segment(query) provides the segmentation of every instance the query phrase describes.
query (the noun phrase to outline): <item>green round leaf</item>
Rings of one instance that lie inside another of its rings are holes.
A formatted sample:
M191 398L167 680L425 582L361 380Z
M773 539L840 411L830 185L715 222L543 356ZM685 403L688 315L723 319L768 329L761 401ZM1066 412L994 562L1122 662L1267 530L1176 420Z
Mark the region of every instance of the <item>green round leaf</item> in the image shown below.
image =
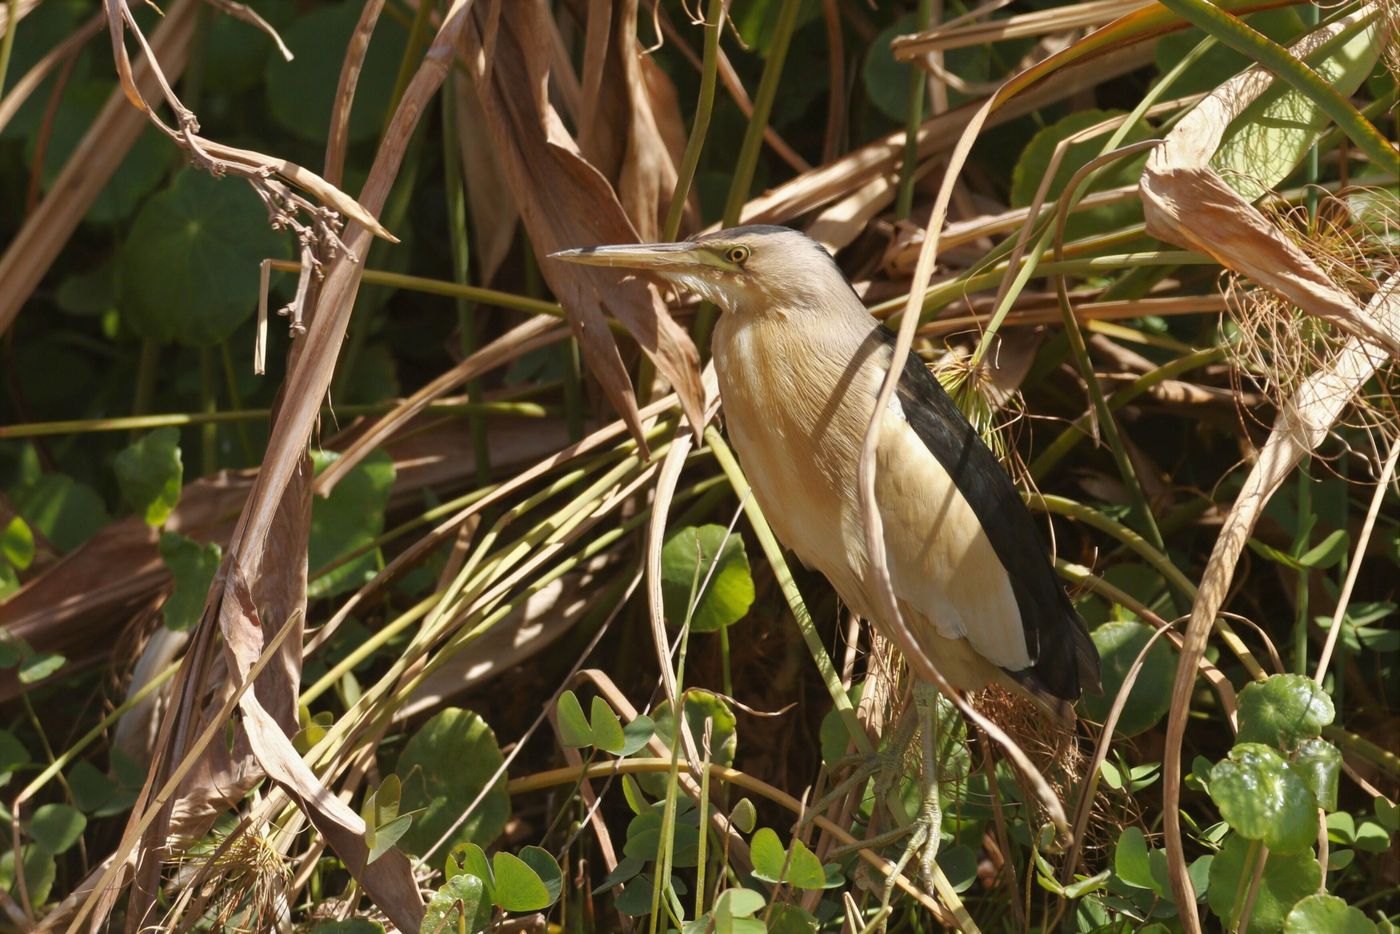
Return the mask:
M647 862L656 862L661 851L664 816L662 809L658 807L636 816L629 822L623 855ZM672 844L672 867L677 868L689 868L698 864L698 828L694 823L677 820L674 826L674 836Z
M1321 866L1310 852L1287 854L1270 852L1262 874L1248 928L1248 934L1272 934L1281 930L1286 915L1299 900L1317 891L1322 877ZM1231 833L1210 865L1207 899L1213 913L1227 922L1233 920L1237 894L1242 891L1241 886L1249 886L1262 848L1237 834Z
M159 541L159 552L173 579L173 588L161 609L166 628L176 631L189 629L201 618L205 601L222 558L221 548L215 542L204 545L173 532L163 532Z
M1314 894L1300 900L1289 912L1284 923L1285 934L1376 934L1378 927L1362 911L1348 905L1342 898L1324 894Z
M11 492L11 500L16 511L36 530L63 552L70 552L86 541L110 520L103 500L92 488L63 474L47 473L28 483L22 484Z
M0 774L11 773L20 767L29 763L32 759L27 749L23 745L10 731L0 729Z
M840 711L834 706L824 715L819 728L819 742L823 763L832 769L845 754L852 740ZM862 681L854 684L847 693L850 701L853 706L858 704L866 682Z
M1337 796L1342 760L1341 752L1330 743L1319 738L1311 738L1300 743L1289 765L1313 793L1319 806L1326 810L1334 810L1337 805Z
M1260 743L1283 749L1292 749L1300 739L1318 736L1322 728L1333 721L1335 713L1331 699L1311 678L1296 674L1274 675L1262 682L1251 682L1238 695L1239 731L1237 737L1238 743Z
M1103 691L1101 695L1084 694L1081 705L1088 718L1100 723L1105 721L1131 666L1154 632L1153 628L1140 622L1123 620L1107 622L1093 630L1092 638L1100 656ZM1154 727L1169 710L1176 657L1164 640L1159 639L1150 649L1126 702L1115 730L1118 736L1132 736Z
M724 891L715 900L713 909L717 920L722 914L730 918L740 918L752 916L766 905L764 896L759 892L745 888L731 888Z
M259 293L259 265L265 258L286 256L287 238L269 227L267 210L244 181L231 177L216 179L190 168L177 175L171 187L149 199L137 215L122 252L122 308L126 321L139 336L161 343L177 340L193 346L209 346L225 340L256 311Z
M54 856L40 846L34 845L24 845L21 849L21 865L30 903L37 906L47 901L56 877L56 864ZM13 847L6 847L0 855L0 884L18 900L15 866L15 855Z
M1123 831L1119 838L1115 852L1114 863L1114 870L1120 880L1134 887L1151 890L1155 888L1149 862L1149 852L1143 832L1137 826L1128 826Z
M141 131L115 171L94 200L85 217L89 222L108 223L129 217L143 198L160 184L177 152L177 148L156 129L148 126ZM108 80L99 78L87 80L65 89L61 106L55 110L43 168L44 186L50 187L82 138L87 133L114 89ZM26 154L28 162L33 165L38 137L31 137Z
M1222 817L1240 835L1251 840L1260 840L1276 853L1295 853L1307 849L1317 837L1316 803L1309 789L1275 749L1256 743L1241 743L1232 748L1228 759L1217 764L1211 774L1209 793L1219 807Z
M399 842L401 849L422 857L462 815L505 762L495 737L485 721L474 713L457 708L447 708L428 721L406 744L395 771L402 779L401 810L421 812ZM503 773L468 820L460 825L447 842L448 847L470 842L488 844L502 832L510 813L510 801Z
M655 731L654 723L650 717L645 715L639 715L626 725L623 729L624 741L622 747L616 754L622 757L630 756L640 750L650 741Z
M466 917L468 931L478 930L474 923L482 904L484 893L484 884L481 879L473 875L463 873L452 877L430 898L421 927L422 934L456 934L459 930L459 919Z
M960 893L967 890L977 881L979 856L971 847L961 844L941 848L937 854L937 863L955 892Z
M817 920L814 916L797 905L789 903L779 903L772 906L770 911L766 912L767 934L816 934L819 926Z
M711 719L711 761L715 764L727 766L733 763L737 745L737 721L733 712L725 700L712 692L701 690L690 690L685 693L684 705L685 717L696 743L698 749L702 749L706 718ZM674 719L669 701L662 703L654 712L654 726L657 737L669 747L674 734Z
M282 37L295 56L289 63L277 55L269 56L265 74L269 106L275 121L302 138L322 145L328 134L336 89L347 46L362 9L355 3L341 3L315 7L282 31ZM384 125L406 39L405 29L391 16L382 16L379 21L361 68L348 127L348 138L352 143L372 138Z
M357 588L374 576L381 564L379 551L371 550L353 559L329 568L340 558L368 545L383 532L385 510L396 473L392 457L382 450L376 450L367 456L342 477L328 496L313 499L310 537L308 544L308 571L313 576L308 585L308 595L315 597L333 596ZM336 460L339 455L319 450L312 457L318 472Z
M726 535L726 529L718 524L684 528L667 539L662 552L662 595L667 620L676 626L686 620L693 593L699 591L690 623L693 632L712 632L731 625L744 617L754 600L755 592L747 555L741 538L736 534Z
M496 904L507 912L533 912L549 907L553 900L545 884L530 865L510 853L500 851L494 854L492 861Z
M51 803L37 807L29 822L27 831L37 844L53 856L64 852L77 842L86 826L86 818L83 813L68 805L59 803Z
M114 461L114 468L124 500L150 525L158 527L164 524L178 502L182 487L183 465L179 446L180 432L176 427L162 427L151 432L119 453Z
M1324 110L1312 98L1282 81L1275 81L1232 120L1209 164L1247 200L1255 200L1288 176L1332 122ZM1342 98L1352 95L1371 71L1382 48L1378 33L1386 27L1374 18L1330 37L1304 59Z
M602 750L616 755L621 753L627 742L619 719L606 700L599 695L595 695L591 703L590 730L594 745Z
M786 851L774 829L763 827L754 833L750 845L754 875L763 881L776 882L781 876L786 858Z
M756 809L751 800L746 797L740 799L733 808L729 817L731 823L742 833L752 833L756 823Z
M754 876L763 881L773 883L783 882L799 889L818 890L828 887L828 876L825 868L807 846L801 840L793 839L790 853L783 847L775 831L770 828L760 828L751 840L751 852Z

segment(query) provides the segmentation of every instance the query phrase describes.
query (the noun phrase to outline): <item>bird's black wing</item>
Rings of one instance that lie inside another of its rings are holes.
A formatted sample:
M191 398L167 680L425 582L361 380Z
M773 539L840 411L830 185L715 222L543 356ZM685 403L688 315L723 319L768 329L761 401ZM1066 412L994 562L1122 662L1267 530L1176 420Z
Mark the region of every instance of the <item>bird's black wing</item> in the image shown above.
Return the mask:
M958 489L973 510L1010 579L1020 614L1029 654L1033 661L1031 669L1009 673L1021 681L1030 681L1059 698L1074 701L1083 689L1099 692L1099 658L1086 627L1068 599L1055 574L1039 529L1008 474L946 391L916 355L910 353L895 391L909 425L956 483ZM896 335L882 326L877 329L878 340L893 347Z

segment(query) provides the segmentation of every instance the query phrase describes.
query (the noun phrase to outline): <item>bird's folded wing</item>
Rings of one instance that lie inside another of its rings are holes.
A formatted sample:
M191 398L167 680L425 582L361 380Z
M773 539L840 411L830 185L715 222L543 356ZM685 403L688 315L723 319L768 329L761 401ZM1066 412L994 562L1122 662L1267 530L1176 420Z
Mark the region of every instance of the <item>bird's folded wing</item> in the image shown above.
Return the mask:
M1010 672L1026 668L1032 663L1014 587L978 515L947 469L913 428L898 405L886 413L878 450L876 492L882 518L892 585L899 600L925 618L907 621L913 626L932 625L944 639L964 638L987 661Z

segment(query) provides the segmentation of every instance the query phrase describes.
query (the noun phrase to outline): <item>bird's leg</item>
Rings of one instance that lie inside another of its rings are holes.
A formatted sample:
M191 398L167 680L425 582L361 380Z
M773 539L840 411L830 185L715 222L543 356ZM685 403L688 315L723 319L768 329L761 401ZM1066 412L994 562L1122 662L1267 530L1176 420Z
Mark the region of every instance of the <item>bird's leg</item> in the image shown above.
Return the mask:
M922 757L920 784L922 795L919 811L911 826L912 832L904 850L886 880L881 905L888 906L898 877L917 854L921 880L929 892L933 891L934 865L940 843L942 815L939 788L939 765L937 756L938 692L934 687L918 681L914 687L914 700L920 728L920 742Z
M918 721L916 717L906 715L900 719L890 740L883 749L872 754L856 757L855 766L850 775L843 779L808 809L807 814L811 816L825 812L827 808L861 786L874 775L880 775L876 790L876 801L885 800L885 794L892 788L899 776L904 755ZM863 842L854 848L863 848L869 844ZM901 830L893 839L897 839L905 832ZM846 762L853 761L847 757Z

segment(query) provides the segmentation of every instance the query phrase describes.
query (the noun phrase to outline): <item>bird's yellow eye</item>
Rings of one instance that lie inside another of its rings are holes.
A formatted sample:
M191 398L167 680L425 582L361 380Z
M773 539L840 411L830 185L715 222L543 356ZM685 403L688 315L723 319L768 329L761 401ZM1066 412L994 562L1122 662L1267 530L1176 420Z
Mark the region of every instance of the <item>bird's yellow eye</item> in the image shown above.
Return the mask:
M736 245L729 248L725 254L728 261L736 265L742 265L749 258L751 250L747 247L742 245Z

